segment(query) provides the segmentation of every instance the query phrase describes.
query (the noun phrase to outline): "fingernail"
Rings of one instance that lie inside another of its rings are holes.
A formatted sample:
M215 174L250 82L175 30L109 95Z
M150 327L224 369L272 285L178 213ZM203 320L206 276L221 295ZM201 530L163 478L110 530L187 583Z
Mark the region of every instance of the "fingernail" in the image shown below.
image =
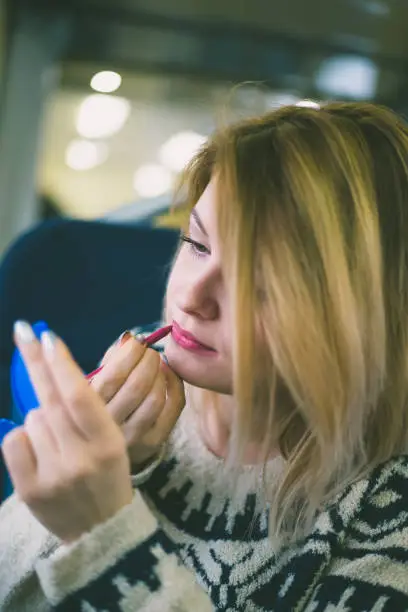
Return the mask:
M41 338L41 342L45 353L49 355L53 354L54 352L57 338L56 334L52 331L46 331L42 333Z
M134 339L138 341L139 343L144 344L145 344L145 338L144 334L140 333L138 333L133 335Z
M33 330L30 324L26 321L18 320L14 325L14 333L16 338L19 342L23 344L27 344L33 342L36 338Z
M123 332L118 339L117 343L120 346L124 345L132 336L131 332L128 330L127 330Z

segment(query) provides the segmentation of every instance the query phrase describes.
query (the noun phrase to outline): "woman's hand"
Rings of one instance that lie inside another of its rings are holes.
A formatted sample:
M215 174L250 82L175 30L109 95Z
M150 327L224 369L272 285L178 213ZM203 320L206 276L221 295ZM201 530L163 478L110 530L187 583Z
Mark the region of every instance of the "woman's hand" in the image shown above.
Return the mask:
M24 360L40 403L40 408L30 412L23 427L13 431L5 437L2 447L4 458L17 494L28 506L37 519L50 531L66 542L71 542L115 514L132 500L132 491L130 479L130 466L123 434L119 426L115 423L98 393L90 386L62 341L50 333L44 334L41 345L37 340L31 328L27 323L21 322L16 325L15 338Z
M162 360L157 352L144 346L128 332L124 337L109 349L101 363L105 366L93 379L91 384L103 399L116 423L120 425L124 434L132 467L135 472L159 453L162 446L167 440L177 421L185 403L183 383Z

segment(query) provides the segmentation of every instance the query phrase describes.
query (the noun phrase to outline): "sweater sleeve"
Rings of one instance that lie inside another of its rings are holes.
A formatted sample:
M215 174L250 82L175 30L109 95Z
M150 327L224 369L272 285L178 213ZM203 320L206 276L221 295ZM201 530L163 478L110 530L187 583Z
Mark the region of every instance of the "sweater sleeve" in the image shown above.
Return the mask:
M124 508L116 515L69 546L64 546L37 562L36 570L44 593L50 604L58 611L124 612L130 610L157 612L185 611L206 612L214 610L209 596L197 583L194 575L182 563L178 555L177 547L164 532L142 498L140 492L136 491L132 503Z
M35 590L33 583L35 578L35 564L39 556L49 554L60 546L60 541L43 527L30 512L26 505L20 501L16 494L12 494L0 507L0 607L1 611L23 609L22 601L30 600L30 592ZM32 609L44 610L39 603L36 608L34 603Z

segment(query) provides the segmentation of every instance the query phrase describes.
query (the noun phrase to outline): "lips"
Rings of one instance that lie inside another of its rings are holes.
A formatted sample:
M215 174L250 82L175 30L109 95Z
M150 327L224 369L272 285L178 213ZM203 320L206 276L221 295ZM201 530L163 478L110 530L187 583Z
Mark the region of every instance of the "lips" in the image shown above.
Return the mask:
M182 328L174 321L173 322L172 334L176 342L182 345L186 348L189 348L193 350L198 350L200 349L214 352L214 349L206 345L201 342L191 333L186 331Z

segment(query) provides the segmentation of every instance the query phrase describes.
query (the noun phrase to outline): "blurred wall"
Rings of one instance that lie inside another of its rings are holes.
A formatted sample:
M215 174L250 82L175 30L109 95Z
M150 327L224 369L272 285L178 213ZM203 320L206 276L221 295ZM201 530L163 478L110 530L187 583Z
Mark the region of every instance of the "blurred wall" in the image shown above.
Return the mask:
M36 195L36 177L38 153L42 134L42 124L46 99L58 84L58 71L56 67L67 36L69 25L64 13L52 12L44 8L40 10L30 2L25 0L18 4L13 1L7 7L7 49L0 108L0 257L17 236L35 224L41 218L40 203Z
M5 0L0 0L0 105L1 103L2 95L4 83L4 75L5 53L5 48L6 44L5 37L5 10L6 12L5 4Z

